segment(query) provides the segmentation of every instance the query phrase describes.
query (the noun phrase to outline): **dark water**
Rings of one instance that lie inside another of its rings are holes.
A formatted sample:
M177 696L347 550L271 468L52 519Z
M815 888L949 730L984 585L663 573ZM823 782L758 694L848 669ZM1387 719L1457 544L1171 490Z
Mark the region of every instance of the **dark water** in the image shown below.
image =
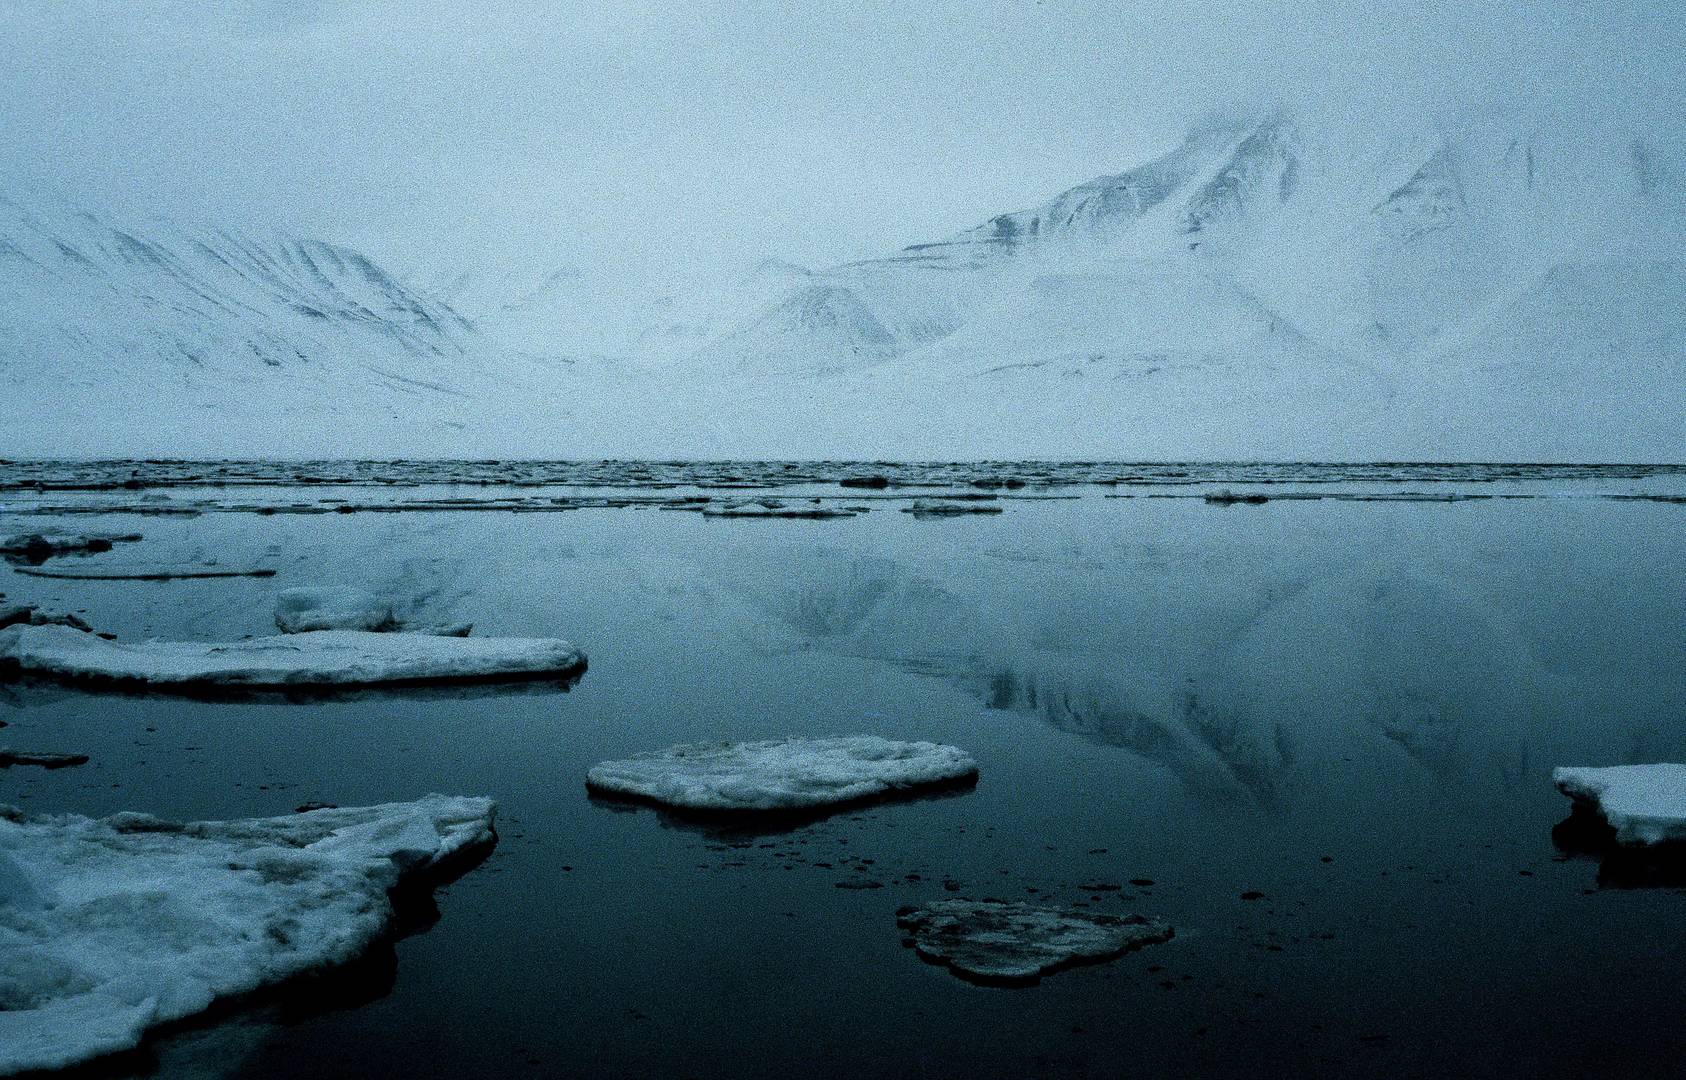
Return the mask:
M486 487L501 465L386 483L391 465L311 466L325 484L266 482L205 489L206 467L171 466L170 488L82 483L127 476L124 466L0 467L0 528L141 531L144 541L52 567L220 565L277 569L275 578L113 583L34 578L0 567L0 593L84 616L118 635L213 639L268 632L273 591L296 584L359 583L393 595L424 620L473 619L477 634L558 634L587 650L591 670L571 692L220 704L0 688L7 745L92 754L79 769L0 771L0 801L33 810L216 818L285 813L308 799L351 805L445 791L498 798L501 841L488 861L439 893L437 923L334 980L167 1033L122 1070L198 1076L917 1076L1670 1075L1679 1072L1686 976L1683 891L1601 880L1599 862L1558 853L1550 833L1567 809L1548 781L1551 766L1686 759L1686 504L1679 470L1500 470L1444 476L1395 467L1223 466L1121 487L1055 468L1021 488L973 487L1031 467L602 466L584 482L507 467L531 488ZM722 837L587 799L582 775L596 761L680 741L857 732L954 742L975 753L982 783L962 796L873 808L776 836ZM1166 917L1179 929L1174 942L1018 990L972 987L900 946L895 908L946 895L945 878L971 896L1081 903ZM726 521L671 507L728 483L770 483L773 469L803 474L768 491L868 510L836 521ZM925 521L897 511L905 496L949 489L1002 494L1000 515ZM1269 489L1343 495L1218 506L1204 494ZM836 475L877 473L931 487L839 490ZM282 512L420 501L435 507L396 513Z

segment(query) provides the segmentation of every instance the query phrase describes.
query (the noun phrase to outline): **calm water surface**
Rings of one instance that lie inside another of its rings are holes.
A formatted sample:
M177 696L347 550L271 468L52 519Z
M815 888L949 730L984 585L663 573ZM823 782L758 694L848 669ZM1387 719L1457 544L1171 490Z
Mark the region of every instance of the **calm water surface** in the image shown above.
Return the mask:
M1550 833L1567 809L1548 781L1551 766L1686 759L1686 507L1680 474L1613 476L1544 472L1522 476L1222 476L1225 483L1353 495L1511 494L1454 502L1274 498L1264 505L1209 505L1199 474L1130 487L1059 475L1019 491L999 515L924 521L899 511L909 490L843 491L817 474L765 489L780 498L869 508L842 521L720 520L663 505L310 514L251 510L450 498L508 501L510 492L436 483L376 490L342 470L331 485L0 491L3 530L142 531L144 541L49 569L201 563L277 569L275 578L150 583L52 580L0 566L0 593L84 616L123 637L221 639L269 632L273 592L291 585L357 583L394 596L418 619L475 621L477 634L563 635L588 651L591 669L572 691L223 704L0 687L7 745L92 754L80 769L0 771L0 801L33 810L219 818L286 813L309 799L353 806L441 792L495 796L501 840L489 860L437 894L438 920L338 978L170 1031L114 1073L241 1077L1618 1075L1675 1073L1686 1041L1676 1017L1686 1001L1686 894L1602 879L1598 862L1557 852ZM587 798L582 777L593 762L684 741L858 732L953 742L975 753L983 779L966 795L873 808L774 836L723 836ZM1143 911L1177 926L1174 942L1021 989L976 988L919 959L898 940L896 907L943 896L946 879L967 895ZM519 491L522 503L594 494L727 497L695 471ZM969 492L975 469L925 479Z

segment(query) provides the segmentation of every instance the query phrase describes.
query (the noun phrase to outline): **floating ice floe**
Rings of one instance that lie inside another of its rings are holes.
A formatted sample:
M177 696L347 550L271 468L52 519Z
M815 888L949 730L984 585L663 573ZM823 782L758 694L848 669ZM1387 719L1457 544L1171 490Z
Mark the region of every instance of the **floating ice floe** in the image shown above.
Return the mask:
M275 577L277 570L269 568L220 568L213 565L180 567L181 566L135 566L121 569L53 570L30 566L15 566L14 572L28 576L56 579L110 581L161 581L195 579L237 578L245 577L256 578Z
M933 500L919 499L902 508L903 512L919 517L947 517L954 516L999 514L1004 511L1000 505L991 502L972 500Z
M1686 764L1660 763L1609 767L1566 767L1553 770L1553 784L1575 802L1577 808L1600 815L1615 832L1616 843L1635 846L1686 842Z
M88 755L63 753L16 751L0 748L0 769L8 768L14 765L23 765L36 766L51 770L85 764L89 759Z
M285 589L277 595L274 620L278 630L290 634L321 630L393 631L400 627L390 603L382 600L369 591L349 586Z
M705 505L699 510L704 516L719 518L741 518L825 520L854 517L856 512L850 510L813 504L798 506L791 506L779 500L760 500Z
M412 874L443 872L442 864L495 843L492 800L431 795L416 801L246 820L178 824L135 813L97 820L71 815L32 818L0 808L0 1075L65 1067L137 1046L147 1028L202 1012L219 998L248 992L357 957L379 939L394 915L389 892Z
M71 614L50 614L40 611L34 604L0 603L0 629L14 625L62 625L86 632L93 630L90 625L75 615Z
M274 622L284 635L324 630L358 630L374 632L405 632L438 636L467 637L474 625L466 622L420 626L408 625L396 616L390 603L382 600L369 591L350 586L291 588L277 595Z
M964 978L986 982L1029 984L1045 974L1076 964L1106 960L1142 946L1167 941L1175 934L1169 924L1135 915L1126 916L1051 909L1015 903L953 899L935 901L922 906L902 908L896 920L920 955L945 965Z
M58 555L80 553L97 553L111 550L114 543L140 541L141 534L88 534L22 533L0 539L0 555L16 556L32 560L41 560Z
M202 687L296 688L468 682L567 676L583 671L586 656L564 640L535 638L471 638L416 634L329 630L221 643L147 641L121 644L62 626L13 626L0 631L0 671L72 681L168 689Z
M687 811L801 811L933 788L957 786L975 781L978 767L970 755L956 747L926 742L896 742L873 736L827 738L796 738L750 742L682 745L598 765L588 772L587 786L598 793L653 802Z

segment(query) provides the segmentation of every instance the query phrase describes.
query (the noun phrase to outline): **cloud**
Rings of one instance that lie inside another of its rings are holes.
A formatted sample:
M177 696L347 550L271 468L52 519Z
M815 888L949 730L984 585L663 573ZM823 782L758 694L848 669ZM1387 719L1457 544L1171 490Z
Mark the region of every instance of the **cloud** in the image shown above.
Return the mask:
M1393 109L1442 110L1473 101L1524 101L1636 124L1676 111L1686 85L1686 16L1666 4L1359 2L1128 3L1081 0L757 3L446 3L441 0L75 1L51 4L0 1L0 94L7 103L0 166L72 201L167 213L195 213L342 236L401 261L583 263L647 273L670 266L705 273L775 255L814 265L859 257L951 231L1141 159L1173 140L1189 116L1206 109L1284 99L1327 110L1386 101Z

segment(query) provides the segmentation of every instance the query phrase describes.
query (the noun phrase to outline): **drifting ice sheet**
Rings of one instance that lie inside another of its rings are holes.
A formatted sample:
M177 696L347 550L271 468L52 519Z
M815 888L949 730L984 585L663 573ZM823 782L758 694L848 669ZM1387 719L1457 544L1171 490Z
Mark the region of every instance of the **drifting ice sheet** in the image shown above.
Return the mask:
M898 926L910 935L914 948L923 956L942 963L964 977L993 982L1033 982L1043 974L1072 964L1110 959L1143 945L1168 941L1175 933L1168 924L1136 915L1125 916L1050 909L1021 904L989 901L956 900L936 901L920 907L905 908L897 913Z
M493 841L494 804L488 799L431 795L414 802L324 810L273 818L179 824L131 813L98 821L74 815L34 818L0 808L0 1074L67 1066L134 1047L147 1028L203 1011L218 998L255 990L309 970L353 960L381 935L393 914L388 892L406 876Z
M89 681L160 687L228 686L278 688L484 681L572 674L585 667L585 655L563 640L531 638L465 638L418 634L328 630L224 643L170 642L117 643L61 626L15 626L0 630L0 669L73 681Z
M292 634L322 630L392 631L399 627L390 604L377 598L373 593L353 587L316 587L284 589L276 598L275 625L284 633Z
M1598 768L1584 767L1556 768L1552 780L1559 790L1580 805L1598 812L1616 832L1616 842L1626 845L1649 845L1686 841L1686 765L1661 763Z
M76 553L97 553L111 550L114 543L140 541L140 534L94 534L22 533L0 539L0 554L42 559L57 555Z
M798 738L753 742L681 745L627 759L602 763L588 771L587 786L597 791L646 800L692 811L765 811L798 810L846 803L926 787L954 785L977 776L977 765L970 755L955 747L925 742L896 742L872 736L828 738Z

